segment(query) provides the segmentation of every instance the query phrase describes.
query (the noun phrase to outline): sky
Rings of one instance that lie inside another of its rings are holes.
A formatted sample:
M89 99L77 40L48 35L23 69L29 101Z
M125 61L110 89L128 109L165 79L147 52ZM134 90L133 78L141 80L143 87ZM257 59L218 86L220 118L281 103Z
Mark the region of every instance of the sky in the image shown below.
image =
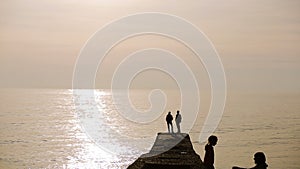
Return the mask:
M175 1L129 0L120 1L112 0L92 0L87 2L76 0L1 0L0 8L0 88L71 88L73 73L78 55L85 44L93 34L105 25L115 20L125 16L143 12L160 12L175 15L185 19L205 33L217 50L224 66L228 90L254 92L300 92L300 35L300 0L266 0L262 1L256 0L230 0L226 1L218 0ZM156 47L172 51L185 60L198 77L197 81L205 86L209 86L209 81L201 62L195 60L193 53L180 43L172 39L155 35L146 35L131 38L119 44L113 48L99 67L95 82L95 88L109 88L113 72L125 56L137 50ZM135 79L132 86L137 88L160 87L174 87L174 80L165 74L153 70L139 74Z

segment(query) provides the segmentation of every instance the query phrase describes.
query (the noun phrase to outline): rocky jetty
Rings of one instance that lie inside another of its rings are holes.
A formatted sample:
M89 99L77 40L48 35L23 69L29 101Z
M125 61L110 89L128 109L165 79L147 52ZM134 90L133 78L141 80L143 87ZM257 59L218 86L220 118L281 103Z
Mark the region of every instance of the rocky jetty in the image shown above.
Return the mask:
M141 155L134 163L130 165L127 169L203 169L203 165L199 155L194 151L189 135L185 133L176 134L164 133L158 133L156 140L152 148L149 153Z

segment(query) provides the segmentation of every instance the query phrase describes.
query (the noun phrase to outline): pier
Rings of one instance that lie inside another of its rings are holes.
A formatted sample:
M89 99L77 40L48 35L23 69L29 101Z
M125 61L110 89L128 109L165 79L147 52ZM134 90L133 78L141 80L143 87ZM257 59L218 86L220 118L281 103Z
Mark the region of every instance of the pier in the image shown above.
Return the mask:
M158 133L154 144L149 153L144 154L139 157L135 162L130 165L127 169L156 169L160 168L165 169L203 169L203 164L200 157L194 150L189 135L185 133Z

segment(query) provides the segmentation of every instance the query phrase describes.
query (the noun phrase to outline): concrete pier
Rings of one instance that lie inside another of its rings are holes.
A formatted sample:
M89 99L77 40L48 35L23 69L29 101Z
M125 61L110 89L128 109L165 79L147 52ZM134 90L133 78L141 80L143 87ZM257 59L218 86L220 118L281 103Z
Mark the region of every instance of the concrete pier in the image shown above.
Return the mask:
M203 165L199 155L194 151L189 135L185 133L176 133L172 134L168 133L158 133L154 144L149 153L141 155L134 163L130 165L127 169L203 169Z

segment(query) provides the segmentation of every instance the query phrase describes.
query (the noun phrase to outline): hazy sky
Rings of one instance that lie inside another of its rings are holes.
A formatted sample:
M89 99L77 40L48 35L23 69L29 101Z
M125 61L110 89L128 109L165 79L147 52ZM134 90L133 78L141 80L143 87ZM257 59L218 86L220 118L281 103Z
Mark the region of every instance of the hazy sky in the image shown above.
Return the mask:
M300 92L300 1L296 0L225 0L213 0L177 1L165 0L161 2L149 0L114 1L110 0L87 1L71 0L1 0L0 8L0 87L28 87L51 88L72 88L72 76L77 57L81 49L90 36L103 26L113 20L132 14L143 12L162 12L179 16L194 24L208 36L218 51L224 65L229 90L247 91ZM204 72L201 66L197 66L190 51L185 49L183 45L170 39L157 36L145 36L130 39L116 46L106 58L97 76L96 87L108 87L113 71L124 55L128 54L138 49L156 47L167 49L183 57L189 63L196 74L200 75ZM172 82L167 76L154 71L145 73L142 77L136 77L136 85L140 87L148 87L149 82L153 82L152 85L159 87L159 84L168 84ZM164 79L166 83L154 83ZM202 79L198 81L208 81Z

